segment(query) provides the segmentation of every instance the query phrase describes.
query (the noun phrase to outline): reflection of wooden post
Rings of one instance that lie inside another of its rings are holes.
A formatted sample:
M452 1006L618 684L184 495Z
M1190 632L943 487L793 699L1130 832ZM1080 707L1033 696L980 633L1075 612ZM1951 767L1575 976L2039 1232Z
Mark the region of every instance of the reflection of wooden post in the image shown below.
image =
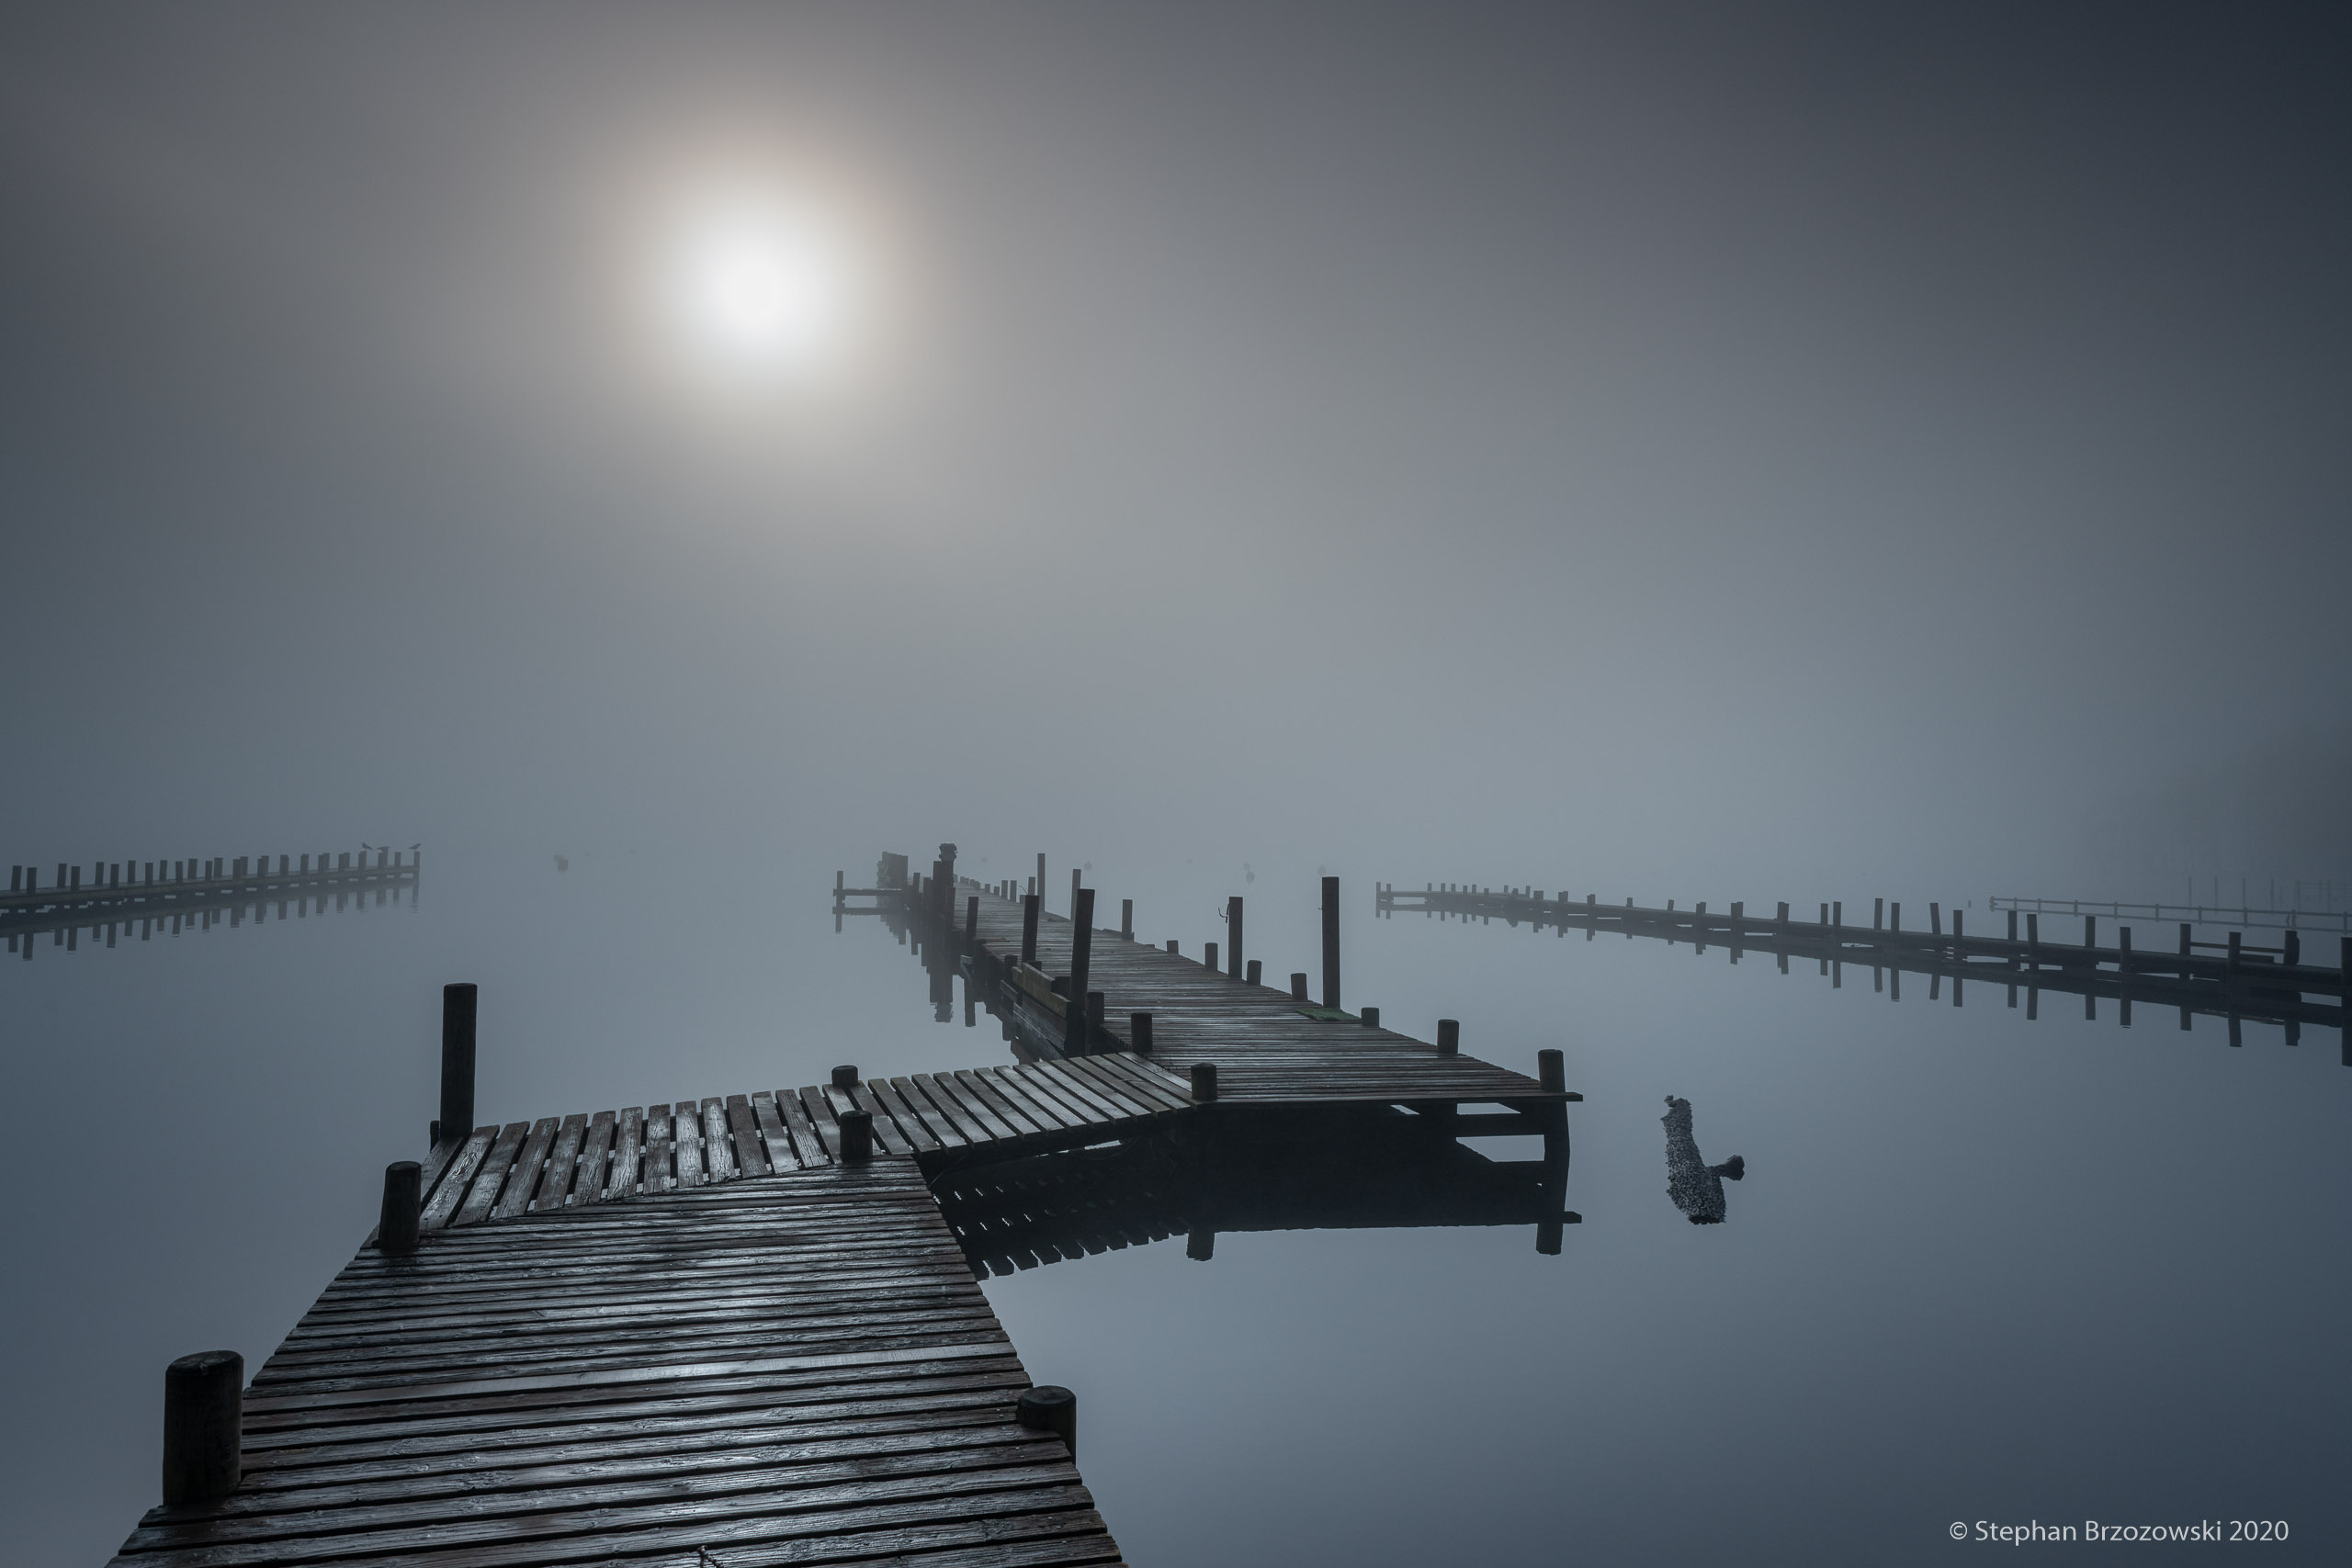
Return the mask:
M1327 875L1322 880L1323 1008L1338 1010L1341 1007L1340 939L1339 877Z
M1218 1074L1216 1065L1211 1062L1198 1062L1193 1065L1190 1071L1192 1097L1196 1103L1206 1103L1218 1099Z

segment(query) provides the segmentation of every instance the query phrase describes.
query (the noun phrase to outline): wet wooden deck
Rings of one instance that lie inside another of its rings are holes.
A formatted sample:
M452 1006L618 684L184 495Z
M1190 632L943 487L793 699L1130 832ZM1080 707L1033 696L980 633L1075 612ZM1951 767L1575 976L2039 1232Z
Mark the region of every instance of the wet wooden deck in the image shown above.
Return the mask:
M1125 938L1118 931L1096 930L1091 940L1088 988L1104 993L1104 1032L1113 1049L1132 1050L1131 1014L1153 1014L1152 1063L1184 1077L1198 1061L1217 1065L1220 1099L1238 1102L1558 1102L1531 1076L1469 1055L1441 1055L1434 1044L1301 1003L1287 991L1248 983L1194 959ZM965 931L970 898L978 898L976 946L990 964L1011 968L1022 956L1023 918L1021 904L967 883L955 892L955 932ZM1048 976L1069 973L1075 930L1069 918L1047 914L1040 922L1037 968Z
M223 1502L151 1511L114 1561L126 1568L397 1562L455 1568L543 1568L586 1563L767 1565L881 1561L937 1568L1114 1563L1120 1555L1060 1438L1019 1426L1012 1402L1031 1382L911 1161L883 1159L664 1193L658 1201L540 1211L526 1223L446 1230L407 1259L360 1251L253 1379L243 1409L245 1481Z

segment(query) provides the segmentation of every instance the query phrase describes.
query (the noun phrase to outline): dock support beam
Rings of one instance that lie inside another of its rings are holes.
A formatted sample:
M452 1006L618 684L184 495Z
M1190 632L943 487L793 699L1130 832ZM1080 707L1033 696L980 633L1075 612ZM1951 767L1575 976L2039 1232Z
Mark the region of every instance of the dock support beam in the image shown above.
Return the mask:
M1080 887L1073 891L1072 947L1066 1009L1065 1054L1079 1055L1091 1049L1087 1011L1088 984L1095 889Z
M1063 1439L1073 1460L1075 1456L1075 1395L1069 1389L1057 1385L1039 1385L1023 1392L1019 1397L1016 1405L1017 1419L1023 1428L1052 1432Z
M444 986L439 1127L443 1139L463 1141L474 1128L478 986L472 983L454 983Z
M221 1350L187 1355L170 1362L166 1373L162 1500L166 1506L215 1501L235 1491L241 1478L243 1358L237 1352Z
M421 1201L421 1168L418 1162L402 1160L386 1166L377 1242L378 1250L385 1256L406 1256L415 1253L419 1241Z
M1341 1006L1340 944L1339 877L1327 876L1322 879L1322 914L1323 1008L1338 1010Z

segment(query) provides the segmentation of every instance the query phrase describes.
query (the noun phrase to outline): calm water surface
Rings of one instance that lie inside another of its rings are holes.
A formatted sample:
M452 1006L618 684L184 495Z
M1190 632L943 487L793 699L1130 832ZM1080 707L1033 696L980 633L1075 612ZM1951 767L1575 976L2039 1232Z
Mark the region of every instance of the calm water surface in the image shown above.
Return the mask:
M1084 1473L1135 1562L1897 1562L1970 1560L2018 1549L1949 1537L1962 1524L2288 1520L2284 1546L2025 1548L2074 1560L2346 1561L2347 1174L2352 1081L2331 1030L2293 1049L2260 1026L2233 1052L2211 1020L2183 1034L2160 1009L2127 1031L2059 998L2032 1024L1978 986L1963 1009L1881 995L1712 951L1369 916L1371 878L1430 875L1401 863L1351 876L1348 998L1426 1038L1441 1014L1464 1020L1464 1050L1530 1070L1538 1047L1564 1047L1577 1107L1565 1252L1539 1257L1531 1228L1220 1235L1213 1261L1188 1261L1180 1240L1048 1266L987 1287L1034 1375L1080 1391ZM699 856L646 849L553 858L430 852L419 903L63 953L0 969L18 1140L7 1221L7 1562L102 1560L154 1495L162 1366L177 1353L222 1346L264 1358L368 1230L384 1162L420 1154L435 1099L439 984L482 984L480 1115L501 1120L814 1081L840 1060L894 1074L1006 1059L994 1025L934 1024L920 968L875 920L833 933L826 896L836 865L861 881L877 846L812 845L770 854ZM1705 1159L1746 1158L1722 1225L1693 1226L1667 1196L1666 1098L1687 1098ZM1259 870L1250 942L1273 974L1312 966L1314 869ZM1182 872L1123 885L1098 870L1104 897L1136 897L1141 936L1216 940L1215 879Z

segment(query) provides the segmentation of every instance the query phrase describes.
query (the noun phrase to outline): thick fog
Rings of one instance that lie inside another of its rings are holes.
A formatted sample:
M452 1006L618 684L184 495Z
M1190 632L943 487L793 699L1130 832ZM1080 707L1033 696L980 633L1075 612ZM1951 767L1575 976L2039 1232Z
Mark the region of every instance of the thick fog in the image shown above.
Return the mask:
M15 1371L66 1435L46 1459L14 1448L6 1512L40 1553L108 1551L151 1498L153 1402L165 1358L234 1335L254 1365L366 1229L375 1170L423 1141L438 982L484 984L484 1116L595 1108L899 1051L997 1060L995 1037L924 1035L917 973L878 931L829 931L831 877L952 839L983 878L1073 868L1191 952L1230 893L1306 967L1316 878L1535 884L1616 900L2062 897L2347 897L2352 464L2352 41L2337 14L2290 7L505 6L19 8L0 22L0 605L13 655L0 698L11 863L424 846L418 908L342 917L216 973L196 945L0 970L0 1034L39 1142L40 1212L13 1214ZM858 308L834 358L803 376L752 374L682 344L661 306L664 259L704 191L783 191L838 228ZM1435 951L1398 979L1351 953L1364 999L1477 1020ZM1663 1091L1736 1138L1696 1076L1625 1089L1645 1173ZM2332 1036L2297 1061L2337 1107ZM1530 1021L1555 1006L1532 990L1491 1009Z

